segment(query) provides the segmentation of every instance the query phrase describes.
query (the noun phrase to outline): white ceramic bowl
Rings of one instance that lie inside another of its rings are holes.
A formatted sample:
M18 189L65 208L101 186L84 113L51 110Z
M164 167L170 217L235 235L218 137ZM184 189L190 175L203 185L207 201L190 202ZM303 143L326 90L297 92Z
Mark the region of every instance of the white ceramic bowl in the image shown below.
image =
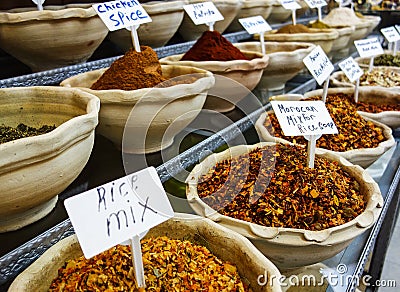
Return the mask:
M99 115L99 124L97 132L112 141L116 147L127 153L149 153L159 151L171 145L176 134L183 130L198 114L202 108L206 98L207 92L214 84L214 78L210 72L193 67L162 65L162 75L168 79L180 76L195 74L197 79L194 83L180 84L163 88L144 88L136 90L90 90L91 85L100 77L107 68L100 69L76 75L64 80L60 86L80 88L99 97L101 101L101 107ZM129 135L124 136L124 131L128 131ZM131 112L135 115L130 118Z
M366 168L370 165L375 161L395 144L395 141L392 132L391 128L381 123L364 116L363 118L372 122L383 130L383 134L386 140L382 142L375 148L367 148L355 149L342 152L339 152L323 149L325 152L330 153L334 155L338 155L344 158L350 162L361 167ZM264 125L264 122L266 118L268 113L263 113L256 122L255 127L260 137L264 141L269 142L273 142L286 143L290 144L290 141L282 138L276 137L270 133ZM283 95L278 97L282 100L301 100L301 96L297 95Z
M285 269L304 266L323 261L337 254L349 245L356 237L364 232L375 223L380 213L383 201L378 185L365 170L358 166L352 164L340 156L329 153L321 149L316 149L316 154L332 161L338 161L344 170L358 181L361 191L365 196L367 203L366 210L354 219L342 225L319 231L312 231L300 229L277 227L267 227L219 214L200 199L197 192L197 182L201 176L207 174L216 163L248 152L258 147L275 143L260 143L253 145L241 145L232 147L222 152L210 155L194 168L187 178L187 197L190 205L197 214L208 218L245 236L265 255L281 269Z
M92 151L95 134L95 128L98 122L98 114L100 103L97 97L76 89L49 86L47 87L28 87L0 89L0 111L3 125L14 127L21 123L34 127L39 127L43 125L55 125L56 129L46 134L14 140L0 145L1 154L0 159L0 232L4 232L19 229L44 217L54 208L58 198L58 194L67 188L80 173L86 164Z
M240 10L243 4L243 0L212 0L213 3L221 14L223 15L224 19L220 21L215 22L214 26L214 30L222 34L232 22ZM201 36L204 31L209 30L207 24L195 25L188 15L185 13L181 24L178 31L182 38L186 41L190 41L197 40ZM204 2L203 0L188 0L190 4L194 4Z
M265 49L266 53L269 57L269 64L264 70L258 87L269 89L267 90L280 90L284 88L287 81L291 79L304 69L303 59L315 48L315 45L311 43L291 42L265 42ZM235 43L234 45L241 50L261 52L261 47L259 42L244 42L242 43Z
M230 24L226 30L228 32L233 32L245 30L238 20L242 18L245 18L253 16L257 16L259 15L266 19L268 18L272 10L273 4L276 0L244 0L241 8L234 19Z
M248 93L256 87L260 80L264 69L266 68L269 63L269 56L264 56L260 53L248 51L242 51L243 54L251 60L214 61L180 61L184 54L173 55L160 59L160 64L178 65L182 65L195 67L210 71L214 74L222 76L233 80L249 90L242 90L236 86L232 87L232 85L227 82L218 82L222 79L217 79L214 88L228 96L229 100L226 100L213 96L208 95L204 108L221 112L226 112L234 109L236 103L243 99Z
M3 50L28 66L34 71L41 71L82 63L88 60L104 39L108 33L108 29L90 5L68 5L66 6L53 6L45 7L45 10L39 12L36 8L28 9L15 9L4 12L0 12L0 46Z
M294 34L286 33L277 33L277 30L273 30L268 32L264 34L265 41L286 42L303 42L312 43L317 46L319 45L324 51L327 55L331 51L333 44L339 36L339 33L334 29L315 29L311 28L309 29L314 32L306 33L292 33ZM259 39L259 34L254 36Z
M142 6L152 19L153 22L141 24L138 29L137 32L141 45L149 46L155 48L164 46L174 35L178 29L184 17L184 11L183 6L189 3L185 0L175 0L173 1L154 1L143 3ZM132 41L131 32L125 29L122 29L108 33L108 39L125 51L127 51L133 47Z
M205 246L216 256L224 261L228 261L235 264L241 277L250 285L252 291L259 292L278 292L282 291L278 281L281 275L279 271L274 264L265 257L244 237L207 219L192 215L176 213L175 217L151 229L145 237L149 237L166 236L173 239L188 240L195 244ZM63 265L66 260L76 258L83 255L78 241L76 236L72 235L58 242L48 250L14 280L9 289L8 292L39 291L48 291L52 280L57 277L57 272ZM259 285L257 281L259 275L267 275L269 281L263 286ZM275 282L271 282L274 277Z

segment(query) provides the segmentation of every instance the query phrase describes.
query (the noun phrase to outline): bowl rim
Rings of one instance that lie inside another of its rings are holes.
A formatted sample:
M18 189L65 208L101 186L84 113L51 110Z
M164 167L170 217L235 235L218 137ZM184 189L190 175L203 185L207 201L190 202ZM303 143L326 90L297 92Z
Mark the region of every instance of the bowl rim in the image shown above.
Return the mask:
M329 41L330 40L334 40L338 38L339 36L339 32L334 28L319 29L315 28L310 28L308 29L315 32L303 33L277 33L277 29L272 30L264 34L265 41L266 40L275 40L276 38L281 39L286 41L289 40L297 39L299 37L306 42L308 41L323 40Z
M354 238L372 226L377 220L383 205L383 199L379 187L366 170L357 165L352 164L342 157L319 148L316 149L316 156L323 156L331 160L337 160L346 170L350 168L352 172L357 172L367 185L366 189L370 190L368 201L366 208L362 213L352 220L344 224L319 231L281 227L268 227L253 223L233 218L220 214L205 203L199 198L196 187L198 178L209 170L208 164L225 159L232 156L230 153L233 152L235 156L266 145L275 145L278 143L272 142L261 142L253 145L242 145L234 146L220 153L214 153L210 155L194 167L186 180L186 193L189 204L196 213L204 217L209 218L216 222L226 226L234 227L236 231L249 238L273 242L280 245L301 246L308 246L312 245L327 246L344 242ZM290 238L290 242L286 241Z
M160 14L170 12L180 12L184 13L184 11L183 6L189 4L189 0L171 0L167 1L157 0L146 2L141 4L146 11L150 16L154 14Z

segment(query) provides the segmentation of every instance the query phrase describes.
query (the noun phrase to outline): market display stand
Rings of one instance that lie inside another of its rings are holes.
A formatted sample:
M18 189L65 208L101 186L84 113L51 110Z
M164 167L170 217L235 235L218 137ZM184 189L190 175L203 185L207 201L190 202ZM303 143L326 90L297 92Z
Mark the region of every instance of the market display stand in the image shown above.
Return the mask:
M6 291L12 280L30 264L51 246L60 240L74 233L73 228L64 209L63 200L77 194L125 175L125 171L120 152L104 137L96 135L94 148L90 160L80 175L65 191L60 194L56 208L51 213L41 220L17 231L0 234L1 245L0 250L0 291ZM261 113L270 109L270 105L267 101L267 96L263 96L256 88L254 92L257 97L246 114L237 109L226 114L229 119L233 121L232 125L222 129L216 133L193 130L188 126L176 140L183 143L171 147L179 147L180 154L166 161L157 153L145 156L149 165L155 166L162 182L168 192L175 175L191 168L198 162L200 153L207 153L217 151L224 148L228 142L233 146L239 136L244 136L247 143L252 144L260 142L253 125ZM362 275L369 255L373 253L372 262L374 267L382 266L385 251L381 244L391 233L390 225L397 210L399 191L400 170L399 166L400 156L399 142L400 138L400 132L395 130L396 147L379 183L385 201L382 212L377 222L370 231L358 237L342 252L323 263L333 270L341 264L346 265L346 272L340 275L351 281L346 281L342 288L335 285L328 287L328 291L355 291L358 281ZM63 80L76 74L109 66L118 56L77 65L6 79L0 80L0 87L36 86L43 85L57 85ZM315 81L309 74L300 74L286 84L285 93L304 93L318 87ZM194 42L188 42L155 49L160 58L171 55L186 52ZM184 200L178 198L183 195L171 191L170 200L176 212L193 212ZM245 31L223 35L232 43L248 39L250 35ZM307 23L316 17L298 19L298 23ZM379 270L371 270L370 274L374 277L379 278ZM286 24L273 25L273 29Z

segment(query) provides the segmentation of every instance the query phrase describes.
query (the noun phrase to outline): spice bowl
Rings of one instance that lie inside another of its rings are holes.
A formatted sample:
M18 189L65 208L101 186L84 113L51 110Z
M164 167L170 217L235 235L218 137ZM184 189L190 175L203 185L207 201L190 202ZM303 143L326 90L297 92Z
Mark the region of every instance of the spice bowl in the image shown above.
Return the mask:
M183 19L184 13L183 5L189 4L186 0L176 0L172 1L152 1L141 4L151 18L153 22L141 24L138 29L137 32L141 44L149 46L153 48L162 47L171 39L178 29ZM132 41L131 32L126 29L122 29L116 31L110 32L107 37L111 42L115 44L123 50L128 51L133 46Z
M370 122L375 126L381 129L384 139L383 141L379 143L377 147L371 148L362 148L343 151L336 151L325 149L323 150L334 155L338 155L349 161L351 163L366 168L374 162L395 144L395 142L391 128L384 124L362 115L363 119ZM256 130L262 140L268 142L273 142L290 144L289 138L280 138L269 131L272 129L265 127L265 122L269 113L273 113L273 111L271 110L260 115L255 125ZM282 95L280 96L271 97L271 99L290 100L301 100L303 97L300 95ZM320 91L314 91L304 94L305 98L313 96L321 96L322 90ZM328 91L328 95L334 93L341 92L339 88L337 92L330 89ZM347 135L346 133L340 133L338 134Z
M258 86L272 91L275 90L280 90L284 89L286 82L294 77L304 69L303 59L315 48L315 45L311 43L293 42L266 42L265 47L266 55L270 56L268 65L264 70ZM236 43L233 45L241 50L261 52L260 42L244 42L242 43Z
M364 207L362 212L351 220L343 224L317 231L299 228L277 227L269 227L224 215L205 203L199 196L198 189L199 184L205 181L214 181L210 176L214 173L217 162L228 161L223 165L231 165L230 169L234 169L228 160L236 158L237 163L244 162L246 169L239 170L235 165L236 170L244 172L245 177L255 177L261 179L259 175L254 173L248 176L246 173L248 168L247 158L237 158L247 154L254 150L264 147L287 147L282 144L278 144L270 142L264 142L253 145L241 145L232 147L222 152L212 154L196 165L186 179L187 186L186 191L188 201L193 210L198 214L214 221L221 225L237 232L245 236L267 257L279 268L283 270L305 266L317 263L334 256L344 249L358 236L370 228L378 218L383 204L383 199L377 184L363 168L352 164L342 157L321 149L316 149L316 157L322 157L327 160L328 165L333 164L338 165L358 184L359 196L364 198ZM211 198L206 202L226 202L240 194L246 200L246 195L243 190L251 181L235 182L236 176L231 174L232 180L232 189L228 187L229 198ZM259 189L254 182L250 196L252 203L258 202ZM289 184L292 180L289 176L291 171L283 181ZM272 182L260 181L259 187L268 185ZM222 197L223 192L224 185L218 189ZM248 214L262 214L258 212L266 212L257 209L256 213L251 212ZM304 210L299 203L295 210ZM276 209L273 214L285 214ZM238 214L238 217L245 217L247 213ZM335 196L343 193L332 194L332 201ZM276 198L275 202L279 205L280 199ZM268 163L269 159L265 159L263 163ZM264 166L259 169L266 170ZM225 179L225 174L220 180ZM319 183L324 183L322 178ZM232 202L232 208L236 205Z
M221 14L223 15L224 19L220 21L215 22L214 26L214 30L219 32L222 34L228 27L235 18L241 9L243 4L243 0L213 0L212 2ZM192 41L196 40L201 36L204 31L209 30L208 26L205 24L195 25L189 16L185 13L181 24L178 29L179 35L186 41ZM188 0L189 4L194 4L204 2L203 0Z
M176 77L181 82L163 87L163 83L153 88L145 88L134 90L111 89L107 90L93 90L89 88L109 68L104 68L83 73L73 76L61 82L61 86L79 88L99 97L101 102L101 108L99 114L99 125L97 129L98 133L112 141L116 147L126 153L136 154L157 152L170 146L173 142L174 137L188 125L198 115L204 104L208 90L214 85L214 78L211 72L193 67L172 65L162 65L162 75L173 83Z
M28 87L0 89L0 109L3 125L15 128L21 123L27 126L39 128L45 125L57 127L55 129L44 134L22 138L0 144L0 150L2 154L0 158L0 199L1 203L0 214L0 232L6 232L19 229L44 217L54 208L58 198L58 194L65 190L78 176L86 164L92 151L97 123L100 104L98 97L76 89L49 86L47 87Z
M33 72L47 70L82 63L88 60L105 38L108 33L108 29L90 5L86 4L72 4L63 6L45 6L43 11L38 11L37 8L24 8L16 9L0 12L0 47L6 52L31 68Z
M171 239L187 240L194 244L206 247L210 252L221 260L229 263L235 265L241 278L254 292L278 292L282 291L278 281L281 275L275 265L262 254L244 237L208 219L193 215L176 213L174 217L154 227L146 234L145 238L153 238L161 236L166 236ZM26 269L22 273L18 275L9 288L8 292L19 291L47 291L49 288L53 279L57 277L58 269L62 267L67 260L79 258L83 254L78 241L76 235L71 235L59 241L50 248ZM265 282L260 285L257 281L260 275L265 275ZM144 263L145 270L148 263ZM147 281L147 275L144 280ZM186 272L190 272L189 268Z
M284 8L283 7L278 1L274 3L272 9L268 18L267 17L267 22L271 24L276 24L286 22L290 18L292 14L291 10L288 10Z
M269 56L256 52L243 50L242 52L249 60L215 61L181 61L181 59L184 54L173 55L160 59L160 63L170 65L174 64L194 67L209 71L216 75L224 77L222 78L216 78L216 82L212 89L213 92L221 93L225 98L221 98L216 95L208 94L205 104L203 108L220 112L227 112L233 110L236 104L242 100L249 92L255 88L260 81L263 71L269 65ZM227 81L232 80L232 82Z
M378 26L381 21L381 17L377 15L363 15L359 18L364 22L370 23L369 24L366 34L367 35L371 34L376 27Z

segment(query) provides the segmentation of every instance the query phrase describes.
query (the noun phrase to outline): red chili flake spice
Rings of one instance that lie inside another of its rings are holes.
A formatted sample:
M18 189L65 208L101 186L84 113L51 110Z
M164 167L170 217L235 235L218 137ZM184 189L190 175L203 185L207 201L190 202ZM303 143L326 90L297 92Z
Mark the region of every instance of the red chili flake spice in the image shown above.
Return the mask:
M278 144L256 149L247 154L241 155L235 158L219 162L207 174L200 177L197 187L199 197L208 205L223 215L269 227L282 227L313 230L320 230L344 224L353 219L364 211L366 204L365 199L361 192L357 180L344 171L338 163L318 156L315 157L315 164L313 169L307 167L307 153L304 147Z
M153 291L229 291L246 292L252 290L241 279L235 266L228 262L223 262L211 253L206 247L192 243L187 240L176 240L164 237L149 238L141 241L142 249L142 254L145 276L146 289L137 289L133 270L132 258L130 246L118 245L90 259L80 258L67 261L63 267L59 269L57 278L53 280L49 291Z
M340 93L338 94L328 94L326 101L326 106L338 130L338 134L322 135L316 142L317 147L339 152L343 152L354 149L369 148L376 148L381 142L386 140L383 134L383 130L370 121L368 121L358 114L355 105L347 98L345 94ZM303 136L285 136L274 113L269 113L264 125L268 130L276 136L290 141L295 144L305 145L307 142ZM307 100L321 100L320 96L304 99Z

